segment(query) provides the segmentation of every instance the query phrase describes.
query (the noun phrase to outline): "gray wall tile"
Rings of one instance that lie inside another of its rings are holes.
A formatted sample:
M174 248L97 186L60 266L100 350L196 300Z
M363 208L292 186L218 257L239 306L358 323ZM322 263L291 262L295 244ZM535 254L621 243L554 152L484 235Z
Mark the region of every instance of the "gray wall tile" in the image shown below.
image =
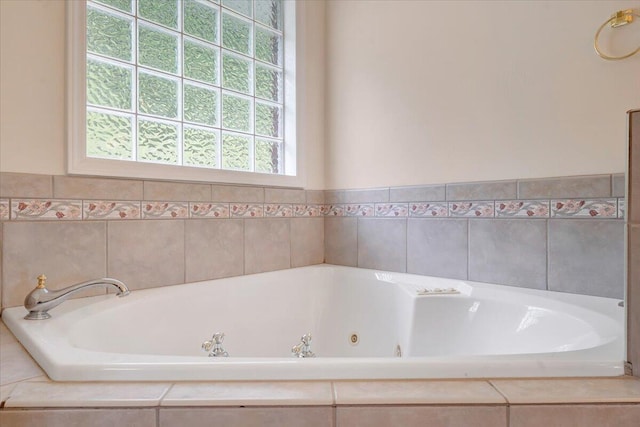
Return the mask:
M212 201L217 202L246 203L264 203L265 197L265 189L261 187L239 186L227 185L212 185Z
M260 427L300 426L311 427L333 427L333 407L328 406L324 407L262 407L206 408L160 408L159 413L159 427L187 426L192 427L227 426Z
M251 219L245 220L244 229L244 240L245 244L244 248L245 274L250 274L290 268L290 219L274 218L276 219Z
M628 309L627 334L627 360L631 362L634 367L634 374L640 377L640 225L630 225L628 228L628 245L627 264L628 272L626 301Z
M244 271L244 229L243 220L238 219L213 220L209 219L194 219L185 222L185 281L189 282L242 275Z
M483 219L478 220L469 220L469 280L524 287L542 289L546 289L546 220L504 219Z
M291 218L291 267L298 267L324 263L324 218Z
M144 200L169 201L211 201L211 185L207 184L199 184L170 182L144 181Z
M357 230L358 222L356 217L326 217L324 226L325 230L325 262L329 264L352 266L357 266Z
M104 200L142 200L143 196L143 182L135 180L105 179L62 176L53 176L53 197L58 198Z
M325 202L324 190L306 190L306 203L309 204L324 204Z
M390 189L390 202L411 202L434 201L444 201L446 196L446 185L427 185L423 186L391 187Z
M265 187L264 203L279 203L302 204L306 203L306 197L305 190L299 189L266 188Z
M517 193L516 181L491 181L487 182L467 183L446 184L446 196L447 200L481 200L504 199L511 199L516 197Z
M597 405L512 405L510 409L510 427L537 427L541 426L586 427L601 427L605 426L626 427L637 427L640 416L640 405L625 405L607 404Z
M620 174L612 174L612 197L625 197L625 174L624 173Z
M325 204L350 203L382 202L389 202L389 188L383 188L381 189L351 190L325 190Z
M467 279L468 229L467 219L428 219L409 219L407 233L407 272L417 274L460 279Z
M48 198L53 197L52 176L48 175L29 174L21 173L0 172L0 197L41 198Z
M156 427L156 409L143 409L139 408L127 409L109 409L66 409L44 410L13 410L3 409L0 413L0 424L7 427L12 426L16 427L23 426L72 427L79 426L106 427L120 426L137 427Z
M586 198L611 197L611 175L593 175L591 176L586 176L520 180L518 182L518 199L524 199L570 198Z
M470 426L477 427L507 427L506 406L484 406L476 405L474 406L347 406L340 406L336 408L336 425L340 427L344 426L355 427L386 427L390 426L419 427Z
M132 289L140 289L184 283L185 270L184 249L184 220L142 220L140 221L109 221L107 230L108 242L108 276L124 281Z
M623 221L603 220L565 220L549 220L549 269L548 286L549 290L584 294L616 298L622 298L624 293L624 225Z
M48 277L47 284L51 289L57 289L87 280L106 276L106 223L101 221L91 222L50 222L4 222L3 227L3 269L3 305L7 307L22 305L26 294L37 285L36 277L43 273Z
M407 226L407 219L367 218L358 218L358 267L401 272L406 272Z

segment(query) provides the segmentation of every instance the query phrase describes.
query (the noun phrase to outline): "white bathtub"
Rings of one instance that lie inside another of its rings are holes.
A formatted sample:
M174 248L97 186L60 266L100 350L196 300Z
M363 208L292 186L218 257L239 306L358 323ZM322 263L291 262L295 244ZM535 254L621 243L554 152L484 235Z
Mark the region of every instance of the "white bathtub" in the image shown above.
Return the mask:
M40 321L22 320L27 311L20 306L3 311L4 322L52 379L69 381L106 380L248 380L527 377L572 376L614 376L623 374L623 309L612 299L532 290L471 282L324 265L132 292L128 297L101 296L67 301L51 311L52 319ZM200 345L215 332L224 332L229 358L207 357ZM305 333L312 333L311 347L317 358L293 358L290 350ZM460 294L420 296L418 289L455 288ZM354 333L358 338L357 345L351 342Z

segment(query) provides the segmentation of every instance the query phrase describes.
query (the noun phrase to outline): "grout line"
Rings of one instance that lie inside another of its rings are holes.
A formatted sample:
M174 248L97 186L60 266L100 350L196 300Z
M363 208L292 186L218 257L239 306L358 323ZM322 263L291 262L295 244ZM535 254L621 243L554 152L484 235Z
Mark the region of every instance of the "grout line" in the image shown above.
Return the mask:
M187 253L186 255L187 249L187 224L186 220L182 220L183 224L183 228L182 226L183 232L183 279L184 283L187 283Z
M505 401L505 403L507 406L507 408L510 404L510 402L506 394L501 391L493 382L493 380L489 380L486 380L489 385L499 394L500 394Z
M550 232L550 224L549 219L545 219L546 225L545 229L546 233L545 240L546 246L545 255L546 259L545 268L546 266L545 282L546 286L545 287L546 290L549 290L549 281L550 263L550 259L549 255L550 245L549 240Z

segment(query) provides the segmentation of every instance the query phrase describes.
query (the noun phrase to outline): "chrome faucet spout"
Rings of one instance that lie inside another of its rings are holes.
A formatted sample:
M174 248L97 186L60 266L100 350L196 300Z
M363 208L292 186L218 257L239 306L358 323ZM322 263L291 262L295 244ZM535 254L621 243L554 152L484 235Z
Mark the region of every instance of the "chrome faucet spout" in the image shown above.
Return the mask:
M24 301L24 306L30 312L24 318L28 320L41 320L50 318L49 310L57 306L66 300L72 295L88 288L99 287L116 288L116 295L122 297L128 295L130 292L127 286L122 282L116 279L108 278L95 279L83 282L55 291L51 291L45 286L46 277L42 275L38 277L38 286L27 295Z

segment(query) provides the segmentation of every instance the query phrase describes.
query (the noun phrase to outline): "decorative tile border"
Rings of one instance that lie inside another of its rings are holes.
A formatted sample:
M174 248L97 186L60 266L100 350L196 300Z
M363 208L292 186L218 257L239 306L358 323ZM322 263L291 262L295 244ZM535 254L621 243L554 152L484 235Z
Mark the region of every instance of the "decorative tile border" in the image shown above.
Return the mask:
M572 199L566 200L551 200L552 217L592 218L596 217L601 218L617 218L618 214L617 199L590 200Z
M483 218L494 217L495 207L495 203L492 201L484 201L480 202L451 202L448 204L449 208L449 217L478 217Z
M185 202L145 202L142 206L142 219L163 219L170 218L183 219L189 217L189 205Z
M0 220L9 220L10 218L10 200L8 199L0 199Z
M242 218L263 217L263 204L230 204L230 216L237 218Z
M446 202L437 202L425 203L419 202L421 203L409 203L409 216L412 217L448 217L448 206Z
M264 204L264 217L293 217L293 209L292 205L288 204Z
M380 203L375 205L375 216L384 217L404 217L408 216L409 209L409 205L406 203Z
M141 202L119 201L83 201L83 219L89 220L90 219L96 220L101 219L141 219Z
M429 218L571 218L623 219L625 212L625 198L607 198L601 199L516 200L436 202L336 204L261 204L202 202L85 200L39 199L0 199L0 220L116 220L209 218L213 219L236 218L260 218L323 217L327 216L348 217Z
M508 200L504 201L495 201L495 207L496 217L521 218L548 218L550 215L550 202L543 200L535 200L531 201L521 200Z
M49 220L53 219L62 220L82 220L82 201L76 200L56 200L34 199L11 199L11 219L17 220L21 219L38 220Z
M229 204L221 203L190 203L189 206L190 218L229 218L230 214Z

